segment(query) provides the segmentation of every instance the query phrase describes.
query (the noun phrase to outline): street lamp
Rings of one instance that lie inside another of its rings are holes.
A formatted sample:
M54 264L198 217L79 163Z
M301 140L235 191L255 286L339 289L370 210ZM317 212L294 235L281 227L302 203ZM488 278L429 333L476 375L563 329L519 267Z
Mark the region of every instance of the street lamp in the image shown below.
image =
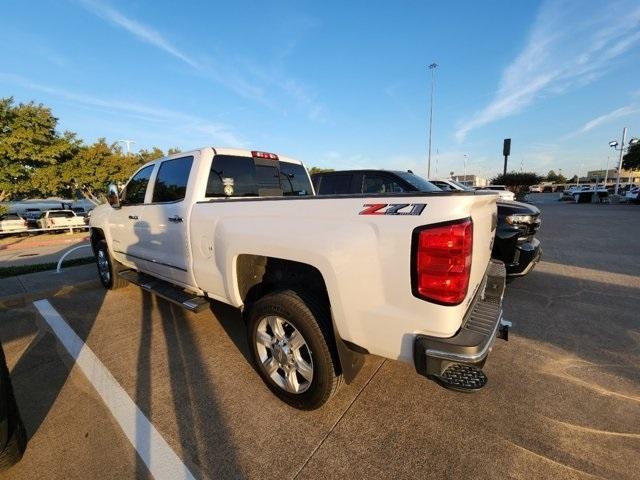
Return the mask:
M431 71L431 82L430 105L430 109L429 132L428 155L428 163L427 178L430 178L431 159L432 137L433 108L433 103L434 85L435 81L434 78L435 70L439 65L435 63L431 63L428 67Z
M468 154L464 154L464 181L466 186L467 176L467 163L469 156Z
M640 139L636 138L631 138L629 142L627 147L625 147L625 143L627 131L627 127L624 127L623 130L621 142L620 144L615 140L610 141L609 144L610 147L619 152L619 161L617 171L616 186L614 192L618 194L620 182L620 176L622 167L623 157L624 152L628 150L629 146L635 145L639 143Z
M131 144L137 143L133 140L118 140L118 143L122 143L126 145L127 151L127 156L129 156L130 152L130 148Z

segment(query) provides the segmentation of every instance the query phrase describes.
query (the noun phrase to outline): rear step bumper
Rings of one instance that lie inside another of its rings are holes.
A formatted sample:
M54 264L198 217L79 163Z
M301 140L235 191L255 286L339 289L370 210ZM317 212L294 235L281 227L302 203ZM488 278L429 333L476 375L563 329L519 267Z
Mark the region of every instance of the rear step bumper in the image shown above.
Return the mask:
M502 302L505 286L506 271L503 262L492 260L488 268L483 287L479 291L463 322L463 326L454 337L445 338L417 335L414 341L414 361L417 372L445 384L452 366L460 365L467 365L479 369L483 366L496 338L508 339L508 330L511 324L502 317Z

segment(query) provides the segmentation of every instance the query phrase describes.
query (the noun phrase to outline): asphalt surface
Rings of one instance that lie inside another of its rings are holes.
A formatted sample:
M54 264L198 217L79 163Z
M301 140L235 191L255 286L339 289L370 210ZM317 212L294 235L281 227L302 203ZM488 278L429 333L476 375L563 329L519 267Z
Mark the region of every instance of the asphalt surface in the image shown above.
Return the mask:
M132 286L110 293L95 288L48 298L57 311L100 360L196 478L621 478L637 478L640 470L640 258L640 207L627 205L581 205L548 202L540 205L544 216L540 237L544 248L544 261L528 276L508 284L504 315L515 323L508 343L498 341L484 369L490 381L481 392L469 395L448 391L415 374L412 366L370 356L355 384L343 387L329 404L315 412L299 412L281 403L265 387L250 365L240 314L218 302L198 315L185 312ZM0 478L22 479L149 478L150 474L100 397L30 303L22 307L0 311L0 332L30 442L23 461ZM144 428L137 439L144 445Z
M64 253L79 245L89 245L87 231L72 233L64 232L52 234L22 235L0 236L0 268L5 267L51 263L56 263ZM83 248L72 252L65 258L70 260L92 256L91 248Z

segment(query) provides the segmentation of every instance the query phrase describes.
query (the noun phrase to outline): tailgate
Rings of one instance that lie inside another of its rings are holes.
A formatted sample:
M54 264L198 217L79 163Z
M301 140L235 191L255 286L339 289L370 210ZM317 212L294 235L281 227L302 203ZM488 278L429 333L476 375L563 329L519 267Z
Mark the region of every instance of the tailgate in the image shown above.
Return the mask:
M467 298L467 302L472 299L476 291L482 282L490 261L491 255L497 223L497 209L496 202L498 195L477 195L470 197L472 201L470 208L471 217L473 221L473 246L472 267Z

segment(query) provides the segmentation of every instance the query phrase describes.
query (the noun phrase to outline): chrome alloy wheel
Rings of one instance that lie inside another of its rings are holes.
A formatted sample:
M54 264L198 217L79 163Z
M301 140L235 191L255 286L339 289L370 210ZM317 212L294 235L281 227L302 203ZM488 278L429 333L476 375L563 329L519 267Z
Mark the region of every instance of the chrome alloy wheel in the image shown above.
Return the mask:
M314 372L311 351L300 331L281 317L275 316L266 316L260 320L256 334L256 345L261 367L278 386L290 393L303 393L310 387Z
M108 259L107 254L103 249L99 249L97 253L97 264L99 273L104 283L108 284L110 280L110 272Z

